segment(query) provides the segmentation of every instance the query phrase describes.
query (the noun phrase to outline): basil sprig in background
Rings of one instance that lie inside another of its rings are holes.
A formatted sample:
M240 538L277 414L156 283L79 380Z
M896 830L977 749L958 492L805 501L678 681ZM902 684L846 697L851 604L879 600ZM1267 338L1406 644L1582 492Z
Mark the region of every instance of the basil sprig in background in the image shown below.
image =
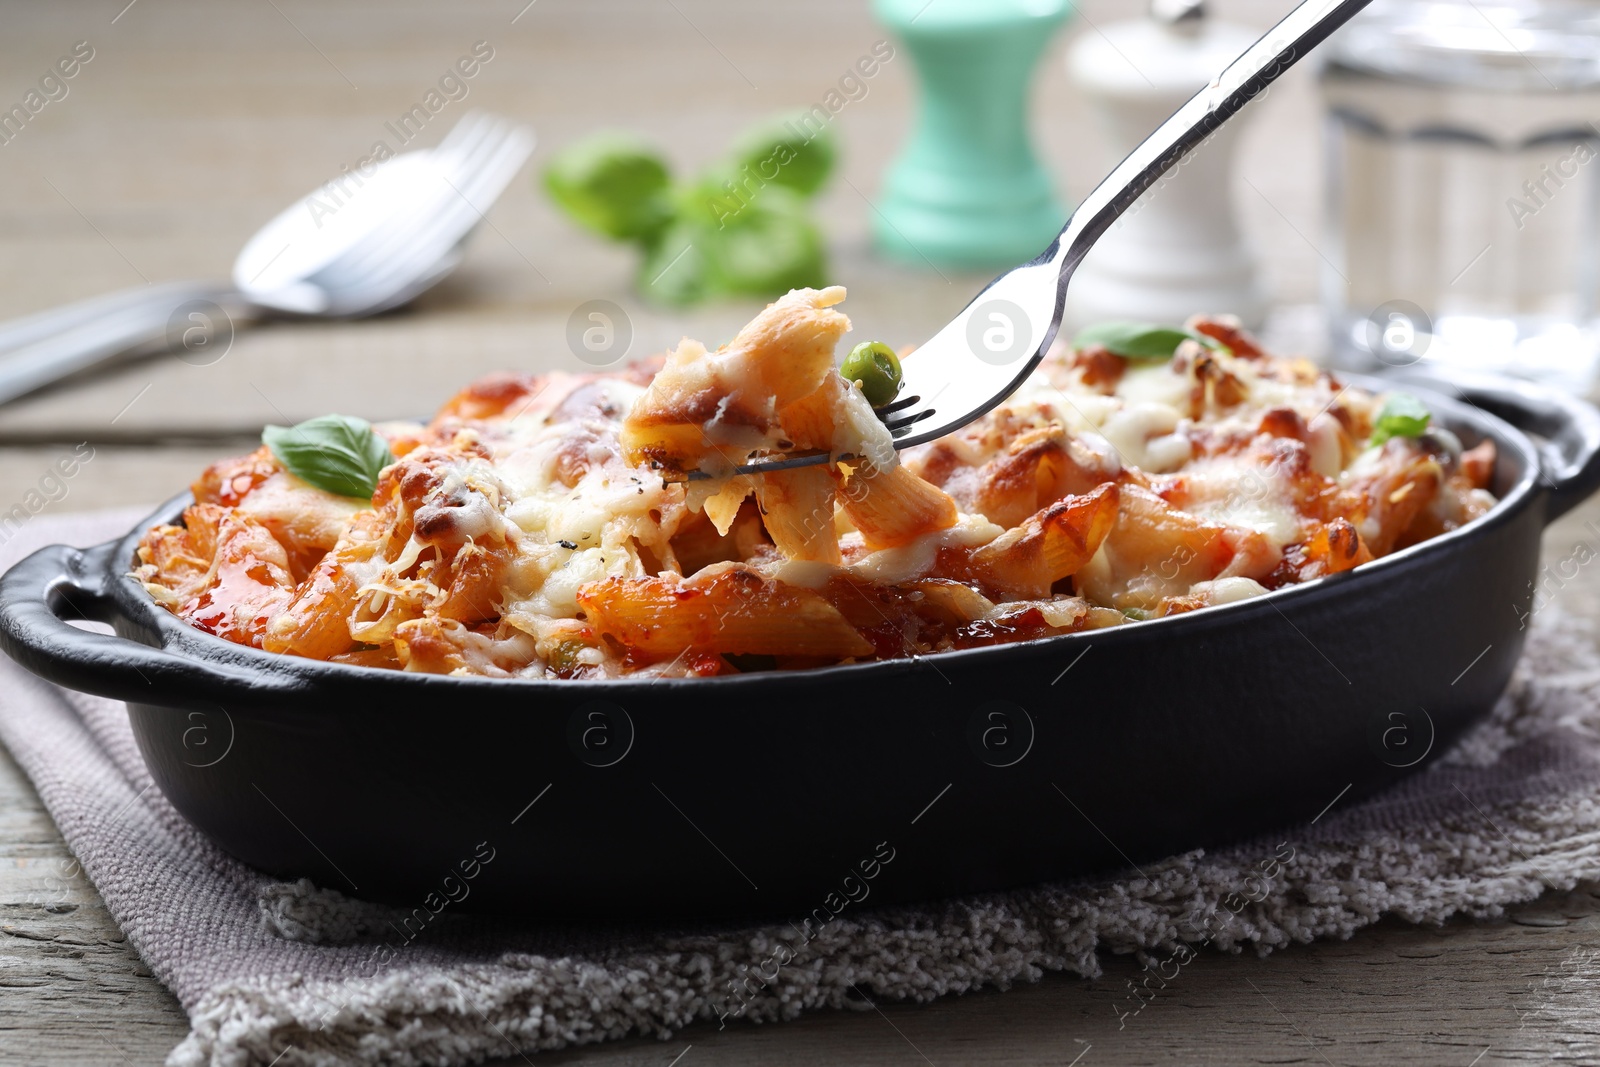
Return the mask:
M387 442L366 420L331 413L289 427L270 425L263 430L262 439L286 470L315 487L340 496L371 500L381 469L395 461Z
M634 245L641 255L635 286L643 296L662 304L685 306L728 295L774 298L793 288L823 286L827 275L822 234L811 214L810 203L833 169L836 151L829 129L812 131L801 116L780 117L750 130L698 176L675 179L658 151L636 138L613 132L599 133L566 147L556 155L542 176L547 193L575 222L605 238Z

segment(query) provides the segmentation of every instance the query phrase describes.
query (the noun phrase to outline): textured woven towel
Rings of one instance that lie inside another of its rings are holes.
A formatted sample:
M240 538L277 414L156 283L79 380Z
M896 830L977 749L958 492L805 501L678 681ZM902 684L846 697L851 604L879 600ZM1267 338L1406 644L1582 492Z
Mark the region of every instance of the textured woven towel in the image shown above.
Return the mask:
M1188 854L1122 876L897 909L846 911L807 938L792 924L685 931L556 927L444 914L391 958L378 950L397 915L306 884L274 883L223 854L189 826L151 785L119 704L60 691L0 659L0 736L32 779L72 850L155 975L174 991L191 1017L192 1033L170 1056L170 1064L457 1063L636 1034L661 1035L697 1020L779 1019L873 995L917 999L1038 979L1047 969L1097 975L1097 951L1149 952L1157 962L1183 957L1194 943L1259 950L1352 932L1389 913L1414 922L1438 922L1459 913L1481 916L1600 874L1600 659L1593 636L1546 612L1536 622L1522 671L1489 720L1441 762L1382 797L1346 808L1336 803L1312 824L1277 839ZM51 540L88 544L124 530L135 516L120 513L35 520L0 551L0 566Z

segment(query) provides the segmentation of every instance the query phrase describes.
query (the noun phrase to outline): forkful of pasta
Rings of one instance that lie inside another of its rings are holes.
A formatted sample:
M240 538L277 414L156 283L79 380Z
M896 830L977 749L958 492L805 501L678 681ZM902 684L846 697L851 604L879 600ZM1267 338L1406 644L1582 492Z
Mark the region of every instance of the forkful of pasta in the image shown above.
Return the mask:
M973 422L1009 397L1041 362L1060 329L1067 286L1076 268L1102 234L1166 173L1275 79L1362 8L1369 0L1305 0L1139 145L1078 207L1057 237L1039 257L998 277L903 365L903 380L872 404L867 394L881 384L884 353L862 352L861 388L849 391L828 380L834 343L848 323L841 314L823 324L780 301L721 352L675 352L633 428L631 453L673 477L693 481L730 478L837 463L884 471L894 467L893 451L941 438ZM827 289L805 298L816 311L843 298L843 289ZM781 353L762 361L749 358L757 350Z

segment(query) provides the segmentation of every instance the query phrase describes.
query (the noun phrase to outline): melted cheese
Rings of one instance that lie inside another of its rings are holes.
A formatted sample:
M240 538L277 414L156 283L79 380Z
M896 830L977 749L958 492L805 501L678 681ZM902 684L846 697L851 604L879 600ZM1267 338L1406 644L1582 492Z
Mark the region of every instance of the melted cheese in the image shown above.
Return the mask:
M1151 473L1165 473L1179 468L1192 457L1192 448L1187 436L1179 430L1185 420L1176 409L1162 404L1141 401L1128 403L1109 415L1099 427L1100 433L1126 465L1137 467Z
M533 412L505 422L502 435L485 441L493 457L492 465L502 489L504 514L517 532L519 562L517 587L509 592L505 608L507 617L569 619L578 615L577 592L585 585L610 577L637 577L648 573L634 544L644 527L656 525L655 516L681 499L682 489L666 486L658 476L628 466L622 459L614 436L620 418L644 390L620 379L603 379L595 401L613 404L617 418L554 418L550 411ZM587 442L578 457L586 469L570 488L559 477L564 452L571 452L574 441Z
M1289 486L1271 470L1229 456L1202 460L1183 470L1184 510L1217 524L1251 530L1260 533L1279 549L1302 540L1304 523L1293 501Z
M866 581L886 584L898 584L925 575L932 567L940 547L977 547L987 544L1004 532L1003 528L980 516L962 515L955 526L926 534L906 545L870 553L850 567L856 576Z
M1191 588L1191 594L1201 597L1208 606L1218 606L1245 600L1264 595L1268 592L1261 584L1250 578L1239 576L1233 576L1197 583Z

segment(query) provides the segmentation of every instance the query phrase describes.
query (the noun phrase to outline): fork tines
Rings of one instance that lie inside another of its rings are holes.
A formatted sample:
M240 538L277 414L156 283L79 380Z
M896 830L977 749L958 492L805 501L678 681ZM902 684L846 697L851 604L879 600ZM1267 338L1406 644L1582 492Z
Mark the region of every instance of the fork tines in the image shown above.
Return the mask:
M896 400L877 409L880 418L885 415L900 411L917 403L921 400L920 395L910 395Z
M934 412L932 408L922 410L900 418L885 419L884 423L894 437L902 436L912 425L933 416Z
M927 409L907 415L901 414L921 402L921 395L913 394L896 400L880 408L876 412L893 437L897 439L907 434L912 425L934 415L933 409Z

